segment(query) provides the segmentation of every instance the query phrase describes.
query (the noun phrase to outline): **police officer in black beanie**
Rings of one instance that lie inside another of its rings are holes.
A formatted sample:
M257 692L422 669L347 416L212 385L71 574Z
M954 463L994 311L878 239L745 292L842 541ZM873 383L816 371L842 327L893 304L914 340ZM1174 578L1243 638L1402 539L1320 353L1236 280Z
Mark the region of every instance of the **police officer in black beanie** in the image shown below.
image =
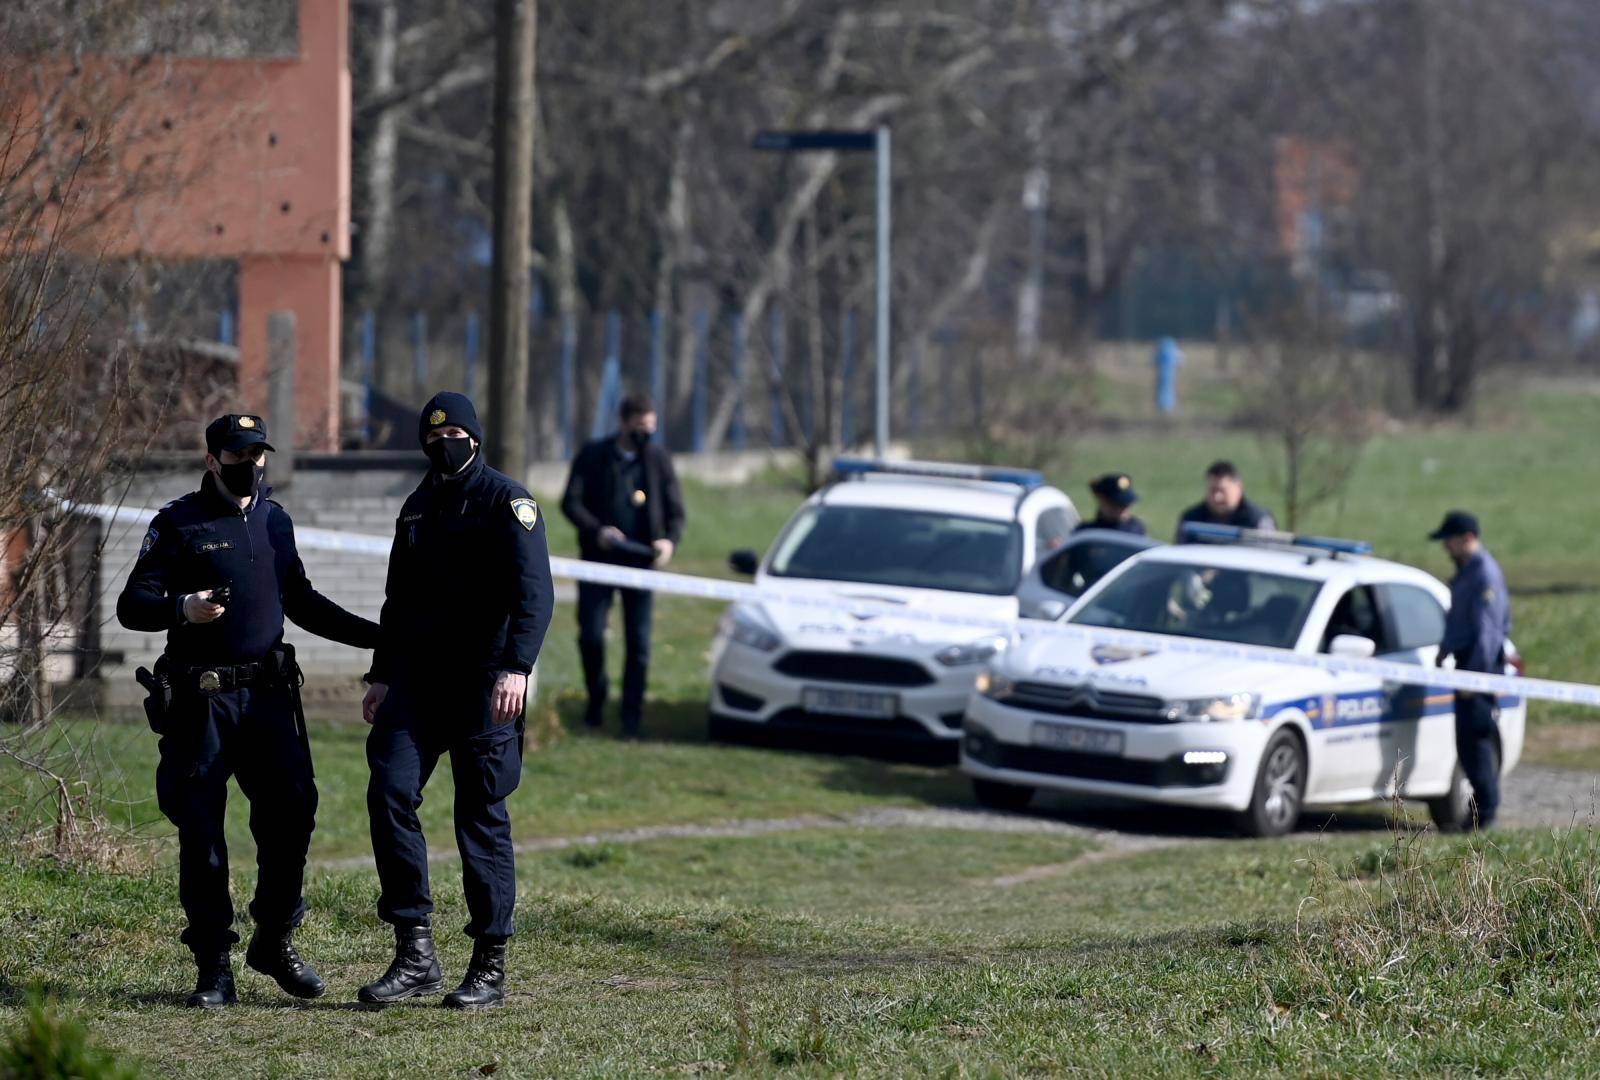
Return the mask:
M239 938L234 931L224 827L227 781L232 774L251 804L250 829L257 845L258 883L249 911L256 925L245 960L296 998L316 998L326 984L296 950L291 936L307 911L302 892L305 862L318 802L292 647L282 641L285 616L314 634L362 649L377 645L378 625L344 610L312 588L296 548L292 521L262 483L271 446L260 416L230 413L207 427L206 474L199 490L169 503L154 518L117 606L118 618L129 630L168 632L166 648L153 673L140 668L140 679L152 693L146 711L160 738L156 788L159 807L179 830L179 894L189 922L181 937L198 963L198 984L186 1005L211 1008L236 1002L230 951Z
M448 754L455 787L454 820L474 950L466 976L443 1004L469 1010L503 1004L506 943L512 933L515 898L514 855L506 799L520 783L527 676L532 672L551 618L553 595L543 515L523 485L483 463L483 434L472 402L460 393L436 394L422 409L418 432L431 468L401 509L391 553L379 644L362 709L371 729L367 749L371 775L367 802L380 885L379 916L396 929L396 955L385 975L360 989L359 1000L380 1005L443 990L443 977L432 935L426 842L417 816L423 788L442 755Z

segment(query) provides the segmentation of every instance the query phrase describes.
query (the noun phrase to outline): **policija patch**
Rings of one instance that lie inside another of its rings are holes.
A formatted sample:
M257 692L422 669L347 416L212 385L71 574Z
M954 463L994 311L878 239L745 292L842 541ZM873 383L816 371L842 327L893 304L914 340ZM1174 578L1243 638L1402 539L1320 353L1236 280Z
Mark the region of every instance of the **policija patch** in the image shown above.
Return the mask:
M158 539L158 531L153 525L147 532L141 544L138 556L141 559L146 556L155 545Z
M527 498L519 498L511 501L510 506L513 513L519 523L526 529L531 531L538 522L538 508L534 500Z

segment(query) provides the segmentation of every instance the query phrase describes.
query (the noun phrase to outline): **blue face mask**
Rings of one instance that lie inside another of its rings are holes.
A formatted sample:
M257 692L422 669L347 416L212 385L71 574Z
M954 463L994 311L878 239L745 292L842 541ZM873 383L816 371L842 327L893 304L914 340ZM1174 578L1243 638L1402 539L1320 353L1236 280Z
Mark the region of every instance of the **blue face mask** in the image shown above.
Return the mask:
M425 444L424 450L434 469L444 476L452 476L461 471L473 458L475 450L469 437L444 437Z

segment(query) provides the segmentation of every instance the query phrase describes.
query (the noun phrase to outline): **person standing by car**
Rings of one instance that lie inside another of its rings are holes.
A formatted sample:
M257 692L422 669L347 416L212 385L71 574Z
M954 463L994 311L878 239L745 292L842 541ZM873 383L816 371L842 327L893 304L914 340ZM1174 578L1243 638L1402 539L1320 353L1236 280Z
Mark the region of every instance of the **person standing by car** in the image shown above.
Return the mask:
M199 974L187 1007L217 1008L237 1002L230 952L239 937L234 931L224 819L230 775L251 803L250 828L257 849L258 881L250 912L255 925L245 962L297 998L318 998L326 984L293 944L293 933L307 913L302 884L318 801L293 649L283 641L285 617L314 634L358 648L375 648L380 628L336 604L313 589L296 547L292 520L263 483L267 453L273 450L260 416L229 413L206 427L206 473L199 490L171 502L155 515L116 607L120 623L132 631L167 631L167 645L153 672L140 668L138 678L152 694L146 706L151 725L161 735L156 780L157 805L179 830L179 896L189 923L180 938L192 951Z
M1429 538L1440 542L1458 569L1450 581L1451 602L1439 657L1454 657L1456 670L1503 674L1511 617L1507 585L1499 564L1482 543L1478 518L1464 510L1451 510ZM1498 723L1495 694L1455 691L1455 729L1458 760L1473 790L1476 826L1481 829L1491 826L1499 805Z
M1268 531L1278 528L1272 514L1246 497L1242 477L1234 464L1227 460L1218 460L1208 467L1205 474L1206 490L1203 500L1183 512L1179 520L1177 540L1183 541L1183 525L1193 522L1233 526L1250 529Z
M1094 519L1080 522L1074 531L1089 529L1107 529L1143 536L1148 534L1143 522L1131 513L1131 507L1139 498L1133 487L1131 477L1121 473L1107 473L1090 482L1089 487L1097 502L1097 513Z
M681 490L668 451L654 439L657 428L656 406L648 396L628 395L621 402L619 431L584 445L573 461L562 503L563 513L578 530L581 556L586 560L628 566L662 568L671 560L684 529L685 513ZM650 591L581 582L578 587L579 645L588 697L584 723L592 728L601 726L608 691L605 661L605 632L614 595L621 591L626 645L620 725L625 736L637 736L641 726L651 644L653 595Z

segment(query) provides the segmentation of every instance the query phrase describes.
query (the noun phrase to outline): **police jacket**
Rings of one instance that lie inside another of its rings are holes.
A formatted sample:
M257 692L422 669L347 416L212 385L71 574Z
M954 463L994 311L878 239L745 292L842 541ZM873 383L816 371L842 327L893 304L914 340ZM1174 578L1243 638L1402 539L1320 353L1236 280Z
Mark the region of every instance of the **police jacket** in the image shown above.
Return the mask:
M1506 582L1498 563L1486 549L1480 548L1478 553L1461 566L1450 582L1451 604L1441 645L1441 656L1454 656L1457 670L1498 673L1503 671L1505 644L1512 626Z
M207 474L199 490L169 503L156 515L143 541L137 561L116 605L119 621L129 629L146 632L167 630L167 657L182 665L259 663L282 639L285 616L310 633L359 648L373 648L378 642L378 625L347 611L312 588L296 548L292 520L282 506L268 498L271 489L264 486L246 510L221 490L214 474ZM184 595L225 585L231 585L231 599L222 615L207 624L188 623L181 610Z
M598 545L598 534L604 525L619 528L627 537L648 543L661 538L679 544L686 516L680 487L668 451L653 441L638 452L638 487L628 491L628 464L620 447L617 434L588 442L574 458L562 502L562 512L578 530L581 556L590 560L609 561L613 556Z
M1273 530L1277 528L1273 514L1244 497L1233 513L1222 519L1213 517L1208 504L1202 501L1184 511L1180 518L1178 526L1178 540L1182 540L1182 527L1191 522L1233 526L1250 529Z
M531 673L553 614L553 590L543 514L522 484L485 465L481 450L458 475L446 477L431 469L406 501L397 520L380 620L380 639L369 681L398 685L491 671Z
M1078 532L1090 529L1103 529L1128 533L1143 536L1147 535L1146 525L1137 516L1130 516L1124 519L1104 521L1098 517L1091 520L1081 522L1075 527L1074 532Z

